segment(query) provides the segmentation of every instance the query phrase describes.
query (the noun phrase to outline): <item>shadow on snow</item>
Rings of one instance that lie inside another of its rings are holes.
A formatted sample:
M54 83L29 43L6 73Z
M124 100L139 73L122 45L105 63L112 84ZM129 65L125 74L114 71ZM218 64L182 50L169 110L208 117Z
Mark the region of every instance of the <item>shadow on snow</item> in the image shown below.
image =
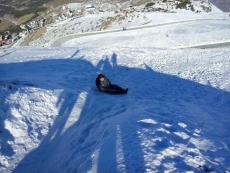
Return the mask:
M81 57L74 59L80 51L76 51L71 59L61 59L34 61L19 63L0 64L0 68L4 75L0 80L15 81L19 83L14 86L11 93L17 91L22 87L29 84L35 87L50 90L59 89L63 90L58 99L57 107L60 107L59 112L48 132L43 138L39 146L25 156L13 171L14 173L29 172L86 172L92 169L95 172L111 172L145 172L147 168L145 157L147 151L138 134L143 128L153 130L154 134L145 134L150 138L162 137L163 140L155 142L156 146L153 146L153 150L158 154L172 145L170 141L186 144L188 141L175 136L174 133L177 129L163 125L170 124L177 126L181 122L191 122L198 128L206 128L203 138L209 138L209 135L219 135L224 142L230 147L226 134L230 132L229 125L229 121L220 116L225 116L229 113L230 97L229 93L210 87L169 75L154 71L146 65L145 69L130 68L119 65L117 61L117 53L103 57L96 67ZM123 87L129 87L129 91L128 95L111 96L98 92L95 86L95 80L98 72L103 73L110 78L112 82ZM78 119L74 124L64 131L64 127L82 93L87 95L85 101ZM158 167L159 170L165 170L164 165L172 161L179 160L174 166L178 169L193 170L194 168L188 166L183 159L183 157L177 156L173 160L173 156L164 158ZM208 121L209 119L219 121L219 124L226 130L221 134L217 134ZM151 119L159 123L155 126L138 122L144 119ZM169 131L170 135L164 132L156 131L161 127ZM9 145L9 151L4 155L9 156L14 154ZM180 128L191 137L193 132L188 132L188 130ZM3 141L9 141L8 137L13 135L5 135ZM4 96L2 103L7 107L5 100L8 96ZM0 132L8 133L4 126ZM2 125L6 117L0 121ZM97 165L93 169L91 165ZM94 160L99 163L93 164ZM157 158L152 158L153 162ZM204 122L205 118L208 122Z

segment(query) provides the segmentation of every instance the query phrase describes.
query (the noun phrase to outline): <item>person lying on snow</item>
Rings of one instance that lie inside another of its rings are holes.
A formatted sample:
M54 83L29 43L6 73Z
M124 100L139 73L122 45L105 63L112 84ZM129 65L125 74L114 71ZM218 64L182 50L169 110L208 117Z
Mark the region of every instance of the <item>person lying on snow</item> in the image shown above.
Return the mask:
M110 80L102 74L99 74L97 78L96 79L96 85L99 90L106 93L111 94L127 94L128 90L128 88L124 89L117 85L113 84L111 84Z

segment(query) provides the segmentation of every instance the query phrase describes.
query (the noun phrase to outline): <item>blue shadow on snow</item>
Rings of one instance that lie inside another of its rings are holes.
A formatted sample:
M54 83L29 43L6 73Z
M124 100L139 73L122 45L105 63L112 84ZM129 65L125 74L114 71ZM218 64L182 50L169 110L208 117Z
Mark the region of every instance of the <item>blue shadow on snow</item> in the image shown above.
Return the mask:
M143 128L136 123L142 119L148 118L157 119L167 123L172 123L175 117L181 117L181 121L188 119L194 120L198 117L204 115L193 115L196 109L207 113L205 115L222 122L226 132L230 132L229 124L229 120L223 120L217 115L218 111L222 115L226 115L229 113L230 97L229 93L174 76L156 72L146 65L145 69L130 68L119 65L117 61L118 53L113 53L110 60L107 55L107 58L100 61L96 67L82 57L74 58L78 56L78 49L70 59L55 59L17 63L0 64L0 68L4 75L0 77L0 81L18 81L18 84L13 85L13 89L9 93L11 94L18 91L25 86L30 87L35 87L48 90L62 90L56 105L59 109L58 114L50 127L46 136L39 135L42 140L38 147L28 153L20 162L12 172L17 173L37 172L35 173L66 172L85 173L92 169L92 163L97 156L95 172L104 173L126 172L131 173L136 172L141 173L146 171L146 162L144 158L143 146L137 132ZM127 96L122 95L114 96L103 94L96 90L95 81L98 72L103 73L110 78L112 82L123 87L129 87L129 92ZM69 128L64 129L66 123L71 116L75 115L74 111L78 101L81 98L86 98L79 117L75 117L75 121ZM143 105L156 105L155 109L144 110L145 114L139 114L133 110L132 117L128 114L132 108ZM121 121L114 122L114 127L107 122L109 119L116 120L116 116L129 116L128 124ZM182 157L177 157L178 163L173 166L187 170L190 167L184 162ZM165 158L159 166L159 170L164 171L164 163L173 162L173 158ZM170 143L166 140L163 144L159 145L157 151L159 152L165 148L169 147ZM208 126L208 122L197 122L198 126ZM7 108L6 95L1 103ZM229 139L223 137L225 142L230 149ZM122 149L122 157L118 158L118 149ZM178 107L191 104L191 107L177 108ZM27 125L31 124L30 119L27 117ZM31 133L33 127L29 127L28 133ZM52 69L52 73L46 73L48 69ZM207 107L213 107L213 110L206 110ZM31 79L31 73L33 73L33 79ZM4 140L9 140L6 136ZM121 142L118 144L118 138ZM225 158L227 163L229 159Z

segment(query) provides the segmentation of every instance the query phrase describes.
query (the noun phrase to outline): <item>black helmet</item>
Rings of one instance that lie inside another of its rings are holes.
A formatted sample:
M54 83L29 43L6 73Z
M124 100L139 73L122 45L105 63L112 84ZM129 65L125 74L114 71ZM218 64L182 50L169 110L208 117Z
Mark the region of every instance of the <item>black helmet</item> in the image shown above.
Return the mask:
M98 78L106 77L102 74L100 74L99 73Z

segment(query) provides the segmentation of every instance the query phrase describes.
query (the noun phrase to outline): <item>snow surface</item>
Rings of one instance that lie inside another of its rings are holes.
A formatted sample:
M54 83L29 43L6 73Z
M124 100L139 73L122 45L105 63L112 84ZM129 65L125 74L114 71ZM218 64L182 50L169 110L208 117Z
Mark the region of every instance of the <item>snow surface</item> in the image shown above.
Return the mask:
M229 27L229 17L227 13L220 13L217 9L212 13L196 13L182 10L175 13L145 12L147 13L129 13L126 15L122 13L118 13L118 14L106 12L102 14L87 15L80 17L76 17L64 20L58 23L47 26L47 32L38 39L29 44L31 46L42 46L47 47L54 46L58 46L64 42L66 36L68 41L73 38L77 38L88 35L97 35L98 33L113 32L119 31L119 36L123 27L130 31L131 30L143 28L150 30L152 36L157 41L156 45L158 46L162 44L166 47L176 47L189 44L193 45L199 43L207 43L224 40L230 41ZM163 39L166 42L162 42L162 37L168 37ZM209 34L211 30L213 35ZM177 31L173 31L176 27ZM139 30L141 33L143 30ZM208 38L213 37L215 38Z
M76 172L103 173L126 172L131 173L154 172L158 173L163 172L206 172L229 173L230 169L230 72L230 46L210 49L188 48L197 45L226 42L230 41L230 31L229 19L225 13L215 13L209 14L209 20L195 20L203 18L204 14L199 14L182 12L179 14L153 13L157 20L168 24L156 26L116 32L95 34L66 41L59 47L15 47L0 50L0 172L9 173L39 173ZM129 89L129 93L125 95L109 95L99 92L95 86L95 79L99 73L103 73L114 83ZM51 36L46 38L52 43L57 39ZM60 30L59 34L66 35Z

